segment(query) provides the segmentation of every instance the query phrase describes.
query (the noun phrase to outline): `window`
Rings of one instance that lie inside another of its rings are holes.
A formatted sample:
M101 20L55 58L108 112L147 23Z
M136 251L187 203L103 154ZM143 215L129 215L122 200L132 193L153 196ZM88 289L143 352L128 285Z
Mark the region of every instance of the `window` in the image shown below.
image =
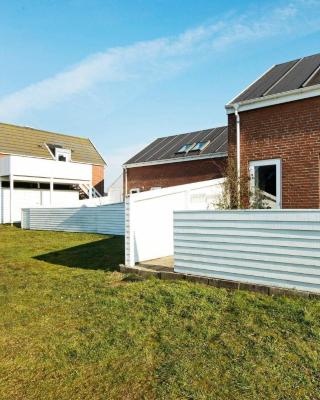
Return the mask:
M278 159L274 160L268 160L256 161L250 162L250 170L251 186L251 190L254 191L258 189L263 198L264 204L267 208L281 208L281 160Z
M187 153L192 149L195 144L196 143L191 143L193 144L186 144L181 147L176 153L178 154Z
M199 142L194 145L189 151L197 151L201 152L203 150L209 145L210 141L205 141L207 142Z
M62 148L56 148L55 151L55 156L57 161L67 162L71 161L71 150Z

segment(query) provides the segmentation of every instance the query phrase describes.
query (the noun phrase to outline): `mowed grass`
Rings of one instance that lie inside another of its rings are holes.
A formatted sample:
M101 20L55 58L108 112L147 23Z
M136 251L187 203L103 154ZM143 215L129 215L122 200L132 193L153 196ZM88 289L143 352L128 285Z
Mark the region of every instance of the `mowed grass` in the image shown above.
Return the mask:
M25 231L15 228L1 226L0 234L0 399L92 400L101 399L269 399L320 399L320 301L299 298L273 297L246 292L235 292L184 282L172 282L152 279L140 281L134 276L120 274L114 270L123 260L124 243L122 238L99 235Z

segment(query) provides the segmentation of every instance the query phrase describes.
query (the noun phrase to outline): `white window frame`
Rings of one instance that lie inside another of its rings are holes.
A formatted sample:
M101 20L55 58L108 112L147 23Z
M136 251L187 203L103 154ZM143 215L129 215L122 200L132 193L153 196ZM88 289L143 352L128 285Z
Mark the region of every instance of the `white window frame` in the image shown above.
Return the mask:
M63 162L59 160L59 156L61 155L65 157L66 157L66 162L70 162L71 160L71 150L69 149L60 148L56 148L55 150L55 154L56 160L61 162Z
M275 165L276 167L276 204L275 208L279 209L282 208L282 164L281 159L268 159L266 160L250 161L249 165L250 179L250 185L251 191L255 191L255 168L258 167L264 166Z

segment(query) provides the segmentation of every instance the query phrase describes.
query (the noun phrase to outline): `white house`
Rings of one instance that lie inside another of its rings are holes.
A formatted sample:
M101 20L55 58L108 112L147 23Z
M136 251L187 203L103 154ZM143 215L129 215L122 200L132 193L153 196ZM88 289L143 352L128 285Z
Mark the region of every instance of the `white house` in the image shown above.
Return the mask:
M39 130L27 127L22 127L0 123L0 223L8 223L19 222L21 218L21 208L41 206L67 206L82 198L100 197L104 190L104 176L105 162L90 140L83 138Z
M124 201L124 189L123 178L123 174L121 174L121 175L117 177L107 189L107 194L110 201L115 203Z

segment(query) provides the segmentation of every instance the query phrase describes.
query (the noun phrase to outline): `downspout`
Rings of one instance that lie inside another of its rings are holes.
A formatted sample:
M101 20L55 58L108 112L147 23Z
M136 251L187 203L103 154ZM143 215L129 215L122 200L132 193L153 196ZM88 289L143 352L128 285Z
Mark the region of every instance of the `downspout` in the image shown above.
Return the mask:
M123 168L124 172L124 198L126 198L127 194L127 168L125 167Z
M236 121L236 141L237 153L236 151L237 157L237 173L238 193L238 205L240 205L240 201L241 201L240 197L241 189L240 185L241 175L241 161L240 142L240 121L239 108L239 104L235 104L234 106Z

